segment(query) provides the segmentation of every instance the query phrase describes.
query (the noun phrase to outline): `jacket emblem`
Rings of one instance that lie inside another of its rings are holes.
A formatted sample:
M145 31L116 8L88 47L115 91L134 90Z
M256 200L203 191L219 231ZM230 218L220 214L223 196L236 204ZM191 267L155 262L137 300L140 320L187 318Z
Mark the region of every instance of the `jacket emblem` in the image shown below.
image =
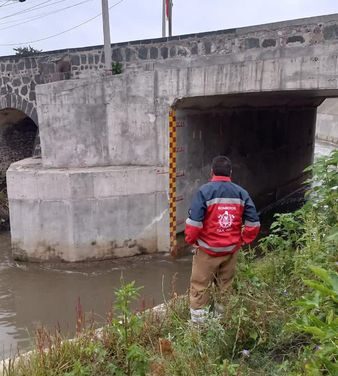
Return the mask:
M229 213L226 209L223 214L218 215L218 222L220 227L224 229L227 229L231 227L233 223L233 221L235 217L234 215L230 214Z

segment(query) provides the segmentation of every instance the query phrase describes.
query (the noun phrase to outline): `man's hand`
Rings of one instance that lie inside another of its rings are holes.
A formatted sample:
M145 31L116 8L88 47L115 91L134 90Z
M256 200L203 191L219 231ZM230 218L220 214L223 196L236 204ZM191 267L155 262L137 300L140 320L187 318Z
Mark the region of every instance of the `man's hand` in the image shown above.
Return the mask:
M191 253L194 255L196 255L197 251L199 247L197 244L193 244L192 246Z

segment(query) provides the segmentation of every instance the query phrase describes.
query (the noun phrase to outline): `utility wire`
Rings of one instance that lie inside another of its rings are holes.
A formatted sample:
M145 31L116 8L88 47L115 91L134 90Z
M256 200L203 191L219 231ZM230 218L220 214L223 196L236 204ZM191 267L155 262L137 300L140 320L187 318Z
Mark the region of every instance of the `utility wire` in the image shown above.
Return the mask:
M33 9L33 10L41 5L48 3L54 0L45 0L44 2L37 4L32 7L21 10L18 12L13 13L0 18L0 20L3 19L9 18L14 16L19 15L24 13L29 12ZM12 4L7 4L10 5Z
M84 0L84 1L62 8L56 10L48 13L44 13L33 17L28 19L16 20L14 21L18 23L7 26L0 28L0 30L4 30L12 28L18 26L23 26L33 21L55 14L74 7L81 5L88 2L93 1L91 0ZM0 26L4 24L0 23Z
M6 4L11 0L9 0L5 1L1 6L0 4L0 8L6 6ZM8 5L10 5L9 3Z
M24 23L26 20L26 18L16 18L16 17L26 13L37 11L46 7L47 6L57 5L59 2L63 2L68 0L59 0L59 1L49 4L46 5L39 8L37 8L31 9L33 8L25 9L23 10L14 14L10 15L12 17L3 16L5 17L0 18L0 25L4 24L8 24L15 23L22 20ZM46 13L39 13L41 14L37 14L29 16L30 17L36 17L39 15L44 14ZM35 6L40 6L41 4L42 3L38 4ZM12 18L13 16L14 18L14 19ZM29 17L28 20L30 19ZM37 0L39 1L41 0ZM52 1L54 0L50 0ZM69 0L71 1L73 0Z
M0 20L9 18L14 17L18 15L27 13L41 9L52 5L56 5L56 4L69 0L60 0L52 3L50 2L54 0L45 0L44 2L37 4L34 6L23 10L19 12L13 13L0 18ZM50 4L47 4L48 3ZM44 5L45 4L47 5Z
M16 0L4 0L2 1L6 2L6 5L2 5L7 7L8 6L17 5L18 3L18 1ZM30 2L35 2L40 0L30 0ZM7 2L11 1L10 2L10 3Z
M95 16L71 28L65 30L56 34L43 38L37 40L22 42L18 43L0 44L0 46L14 46L31 44L47 40L64 34L75 29L84 25L101 16L102 12ZM125 0L121 0L109 7L109 10L115 7L123 2Z
M62 8L58 8L49 12L41 13L33 15L32 14L30 18L24 18L10 19L6 20L0 21L0 26L3 25L13 25L19 22L22 24L24 24L30 21L31 20L42 18L43 16L53 14L54 12L56 13L60 10L69 8L67 7L69 6ZM63 2L68 0L61 0L58 2ZM48 4L51 5L58 4L56 3L52 4ZM93 1L91 0L85 0L88 1ZM17 14L20 15L21 13ZM38 10L40 9L35 9Z
M6 16L5 16L1 18L0 19L0 25L7 24L11 24L15 23L19 21L26 22L27 19L25 18L14 18L6 19ZM15 17L19 16L24 13L25 13L25 10L19 12L12 16ZM33 17L37 17L39 14L35 14L37 15L30 15ZM34 9L34 11L38 11L40 9L38 8L36 9ZM48 4L48 6L56 4L54 3L52 4ZM66 0L61 0L64 1L68 1ZM42 13L40 14L45 14L46 13ZM40 7L43 8L45 7ZM30 19L29 17L28 20Z

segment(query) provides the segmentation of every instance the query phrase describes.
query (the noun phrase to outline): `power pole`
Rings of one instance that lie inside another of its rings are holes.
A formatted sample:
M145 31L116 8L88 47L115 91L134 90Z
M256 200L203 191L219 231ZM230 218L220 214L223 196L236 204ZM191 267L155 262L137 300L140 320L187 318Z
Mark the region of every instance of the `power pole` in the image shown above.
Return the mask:
M102 15L103 23L104 45L105 67L106 73L110 73L112 70L112 60L111 43L110 32L109 13L109 9L108 0L102 0Z
M166 25L168 21L168 33L169 37L172 36L172 10L173 4L172 0L162 0L162 37L166 37Z
M168 0L168 28L169 34L168 34L170 38L172 35L172 4L173 6L172 0Z
M162 37L166 37L166 0L162 0Z

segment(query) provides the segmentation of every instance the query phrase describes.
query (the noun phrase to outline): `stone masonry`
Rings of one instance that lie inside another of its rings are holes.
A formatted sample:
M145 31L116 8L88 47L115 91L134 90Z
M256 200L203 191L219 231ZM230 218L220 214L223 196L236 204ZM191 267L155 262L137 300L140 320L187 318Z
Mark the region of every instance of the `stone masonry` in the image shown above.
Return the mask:
M289 54L307 46L315 46L319 44L326 44L338 39L338 21L336 15L331 15L269 24L258 26L224 30L145 40L125 42L112 45L112 61L121 63L124 70L152 70L156 66L172 61L173 65L182 60L189 64L192 58L200 57L224 56L225 61L228 56L236 55L239 62L243 58L243 54L259 52L260 57L278 55L282 51ZM21 110L38 125L35 88L37 84L41 84L63 80L100 75L104 67L103 46L86 47L45 52L29 57L8 56L0 57L0 110L9 107Z

